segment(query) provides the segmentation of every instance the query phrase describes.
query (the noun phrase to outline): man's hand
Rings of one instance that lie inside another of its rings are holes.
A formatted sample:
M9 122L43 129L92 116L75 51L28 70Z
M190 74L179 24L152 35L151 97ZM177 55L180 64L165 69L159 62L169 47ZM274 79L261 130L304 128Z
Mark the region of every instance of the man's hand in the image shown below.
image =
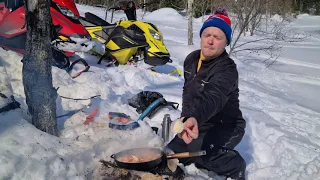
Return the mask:
M189 117L184 123L184 130L177 136L184 140L185 143L188 144L192 142L192 140L197 139L199 135L198 125L197 120L193 117ZM184 117L181 118L181 119L182 120Z

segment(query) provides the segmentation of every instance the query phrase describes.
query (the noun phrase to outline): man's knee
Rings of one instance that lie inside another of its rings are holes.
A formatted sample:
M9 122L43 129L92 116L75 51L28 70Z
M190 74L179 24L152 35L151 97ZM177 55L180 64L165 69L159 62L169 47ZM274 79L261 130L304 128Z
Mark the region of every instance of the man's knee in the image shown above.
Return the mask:
M202 161L201 165L207 169L216 173L220 175L222 175L233 178L234 179L244 180L245 176L246 163L245 161L237 151L233 150L217 149L215 152L210 155L210 157L206 156L207 157L202 157Z

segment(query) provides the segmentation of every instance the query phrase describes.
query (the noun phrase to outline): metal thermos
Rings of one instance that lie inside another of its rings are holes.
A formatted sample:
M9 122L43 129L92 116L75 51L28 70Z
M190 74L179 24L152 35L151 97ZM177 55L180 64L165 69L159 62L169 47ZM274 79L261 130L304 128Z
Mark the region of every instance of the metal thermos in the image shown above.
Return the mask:
M165 114L163 119L162 126L162 137L165 143L166 142L169 140L170 136L170 129L172 121L169 114Z

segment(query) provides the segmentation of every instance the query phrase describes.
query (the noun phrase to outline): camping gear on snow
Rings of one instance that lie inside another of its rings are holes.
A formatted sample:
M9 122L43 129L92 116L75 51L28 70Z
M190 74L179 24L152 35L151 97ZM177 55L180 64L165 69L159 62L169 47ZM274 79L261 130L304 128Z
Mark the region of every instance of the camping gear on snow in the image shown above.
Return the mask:
M151 127L151 128L155 134L159 134L158 133L159 128L157 127Z
M114 7L107 9L112 11L112 16L114 11L121 10L125 11L128 20L122 20L118 21L114 24L109 23L97 16L89 12L85 13L85 17L81 17L80 20L90 34L92 38L104 43L106 48L105 53L100 59L99 64L104 58L110 61L114 59L120 64L135 63L143 60L147 64L152 66L163 65L167 63L171 63L170 55L163 41L163 36L159 29L154 24L136 20L136 7L134 1L128 1L124 7ZM141 6L147 5L146 3Z
M149 68L153 73L156 76L157 73L165 74L169 74L171 76L182 76L182 75L181 71L177 68L173 67L175 66L170 66L167 65L163 66L156 66Z
M161 93L157 92L147 91L141 91L141 92L134 96L130 99L128 101L129 105L137 109L135 110L140 114L146 110L148 106L158 99L160 98L164 98L163 99L160 104L151 111L148 112L147 116L148 118L152 118L161 108L167 107L169 106L176 110L178 109L179 105L179 103L166 101Z
M129 129L133 129L139 127L139 124L131 119L131 117L123 113L115 112L109 112L109 128L123 130Z
M86 118L86 119L83 124L87 125L88 124L92 122L93 122L93 120L98 111L98 108L94 109Z
M70 64L69 58L60 50L59 50L56 48L52 48L53 52L53 58L52 65L65 70L70 74L74 66L79 63L82 63L84 67L84 69L78 72L70 77L75 78L79 76L84 72L87 72L90 68L90 67L86 61L84 59L80 58Z
M186 152L168 155L167 155L161 150L157 148L133 148L135 149L130 149L119 152L110 156L113 158L117 166L121 167L122 168L141 171L152 171L157 166L165 159L187 158L189 157L200 156L206 155L206 151L190 152Z
M140 127L138 121L142 120L152 111L160 104L165 100L163 98L159 98L149 105L140 116L137 121L131 120L130 117L122 113L118 114L120 113L114 114L116 113L111 113L111 117L112 117L109 122L109 127L113 129L124 130L132 130L137 128ZM114 117L117 118L117 117L124 118L128 118L126 119L119 119L121 120L114 119ZM110 117L110 114L109 115Z
M170 129L172 121L169 114L165 114L163 120L162 125L161 123L162 127L162 137L165 143L166 142L169 140L170 136Z

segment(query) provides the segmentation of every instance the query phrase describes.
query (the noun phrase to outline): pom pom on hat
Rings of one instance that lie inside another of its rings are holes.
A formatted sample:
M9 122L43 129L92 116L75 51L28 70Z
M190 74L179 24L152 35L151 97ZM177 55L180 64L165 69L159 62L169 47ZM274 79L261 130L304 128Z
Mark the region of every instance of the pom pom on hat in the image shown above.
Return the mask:
M222 8L220 7L216 9L214 13L214 15L219 14L223 15L228 16L227 9L226 8Z
M208 27L216 27L222 30L225 34L227 38L227 45L229 45L231 41L232 30L231 27L231 21L228 15L226 8L217 8L212 16L211 16L204 22L202 27L200 31L200 37L201 37L203 30Z

